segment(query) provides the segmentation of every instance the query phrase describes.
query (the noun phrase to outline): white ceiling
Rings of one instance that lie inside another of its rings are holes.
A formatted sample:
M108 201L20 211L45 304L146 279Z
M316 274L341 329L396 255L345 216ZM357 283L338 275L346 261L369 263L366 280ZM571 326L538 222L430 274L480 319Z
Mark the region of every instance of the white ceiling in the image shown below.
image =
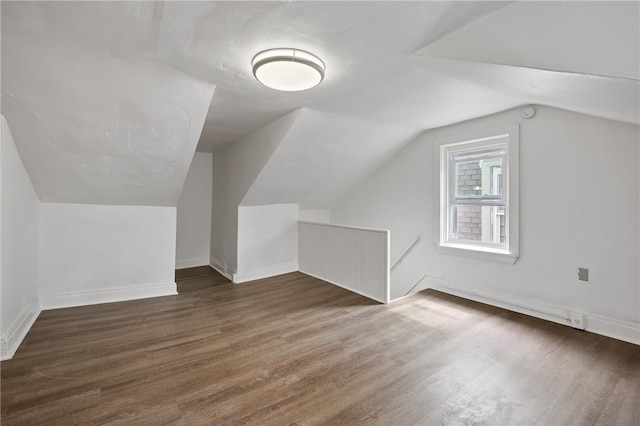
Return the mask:
M278 151L283 163L292 164L314 151L304 152L293 142L311 138L329 156L339 156L341 143L355 142L344 150L363 153L355 171L332 174L336 179L353 180L405 143L408 134L528 104L543 104L637 124L640 116L639 55L639 2L462 2L456 1L392 2L2 2L2 113L6 116L28 171L42 201L124 204L175 205L194 149L211 152L248 135L269 122L299 108L307 107ZM256 52L273 47L296 47L318 54L327 65L325 82L307 92L281 93L262 86L251 75L250 60ZM276 169L275 162L266 166L258 185L286 185L287 167ZM311 206L320 203L301 193L302 186L284 192L304 198ZM323 196L336 193L330 181ZM348 138L340 131L345 125L351 129ZM246 200L260 198L254 190ZM361 141L377 140L369 146Z
M286 203L298 203L302 209L321 209L329 206L362 180L369 173L416 135L412 129L402 126L379 123L305 108L298 111L295 120L242 200L241 205L262 205Z
M167 23L160 25L161 18L152 4L120 3L2 3L2 113L6 117L22 159L41 201L95 204L176 205L207 114L214 90L214 82L199 80L145 58L143 52L159 59L164 55L163 43L170 44L179 39Z
M256 15L244 25L224 64L227 73L215 79L217 88L198 149L210 151L296 108L304 106L325 111L424 129L440 126L500 111L523 104L540 103L578 111L629 122L638 122L639 11L637 2L430 2L290 2L277 4L267 13ZM300 47L320 55L327 64L327 77L321 86L303 93L279 93L260 86L251 75L250 60L255 52L275 46Z
M532 2L522 2L504 8L474 24L460 29L446 37L420 49L416 53L425 56L435 56L531 68L615 77L639 80L640 59L638 17L638 2L611 2L607 1L579 2L562 1L543 4Z

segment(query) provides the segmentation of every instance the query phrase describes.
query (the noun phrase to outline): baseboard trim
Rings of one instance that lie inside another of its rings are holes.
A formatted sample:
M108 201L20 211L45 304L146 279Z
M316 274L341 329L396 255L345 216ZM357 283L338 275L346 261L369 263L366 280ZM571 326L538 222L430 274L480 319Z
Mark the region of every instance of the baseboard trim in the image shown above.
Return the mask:
M128 286L67 292L56 294L40 294L40 303L43 310L73 307L116 302L156 297L172 295L177 295L177 287L175 282L169 282L165 283L153 283L149 284Z
M635 344L640 346L640 323L617 319L593 313L583 312L566 307L536 301L516 296L482 291L476 291L460 288L447 281L432 277L426 277L427 284L425 288L429 288L467 299L517 312L564 325L571 326L570 316L571 312L583 313L585 320L585 330L593 333L602 335Z
M269 267L243 272L238 271L235 275L234 283L243 283L260 279L262 279L298 271L298 263L297 262L289 262L281 264L269 266Z
M0 361L8 360L12 358L38 317L41 311L38 298L36 298L28 305L27 305L16 320L7 331L6 335L1 336L0 341Z
M385 300L366 294L360 291L355 290L337 282L300 269L299 272L312 277L326 282L362 296L383 304L388 304Z
M194 267L205 266L209 265L209 259L207 258L193 258L195 259L176 260L176 270L189 268Z
M640 345L640 323L635 323L628 321L620 320L595 314L585 314L586 330L598 334L635 344Z
M209 266L215 270L229 280L229 281L234 282L233 278L234 278L235 273L231 272L229 272L229 268L225 266L221 263L212 258L211 258L209 262Z

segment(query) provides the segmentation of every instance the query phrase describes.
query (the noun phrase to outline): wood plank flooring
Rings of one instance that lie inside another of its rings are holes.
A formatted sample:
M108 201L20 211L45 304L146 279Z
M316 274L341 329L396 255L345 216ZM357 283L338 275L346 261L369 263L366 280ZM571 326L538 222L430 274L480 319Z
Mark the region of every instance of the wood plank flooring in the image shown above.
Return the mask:
M100 425L104 424L151 425L251 424L256 425L429 425L435 424L540 425L583 424L640 425L640 347L429 290L385 306L298 272L235 286L208 267L176 271L179 295L166 297L42 312L12 361L1 362L1 425Z

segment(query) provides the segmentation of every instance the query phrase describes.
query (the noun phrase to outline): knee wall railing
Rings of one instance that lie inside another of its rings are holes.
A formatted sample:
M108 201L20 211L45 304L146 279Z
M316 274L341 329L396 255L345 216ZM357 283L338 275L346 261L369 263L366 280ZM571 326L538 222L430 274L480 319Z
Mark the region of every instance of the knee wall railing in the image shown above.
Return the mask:
M362 295L382 303L390 303L390 234L389 230L299 221L298 232L299 244L298 256L299 270L304 273L326 281Z

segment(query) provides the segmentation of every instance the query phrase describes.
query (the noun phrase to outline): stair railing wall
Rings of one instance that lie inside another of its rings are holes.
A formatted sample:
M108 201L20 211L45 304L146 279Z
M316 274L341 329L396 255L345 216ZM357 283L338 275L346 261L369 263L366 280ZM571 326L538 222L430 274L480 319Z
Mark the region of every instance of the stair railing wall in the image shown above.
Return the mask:
M382 303L388 303L390 299L390 231L386 230L300 221L298 226L299 246L298 260L300 271L311 276L324 280Z

